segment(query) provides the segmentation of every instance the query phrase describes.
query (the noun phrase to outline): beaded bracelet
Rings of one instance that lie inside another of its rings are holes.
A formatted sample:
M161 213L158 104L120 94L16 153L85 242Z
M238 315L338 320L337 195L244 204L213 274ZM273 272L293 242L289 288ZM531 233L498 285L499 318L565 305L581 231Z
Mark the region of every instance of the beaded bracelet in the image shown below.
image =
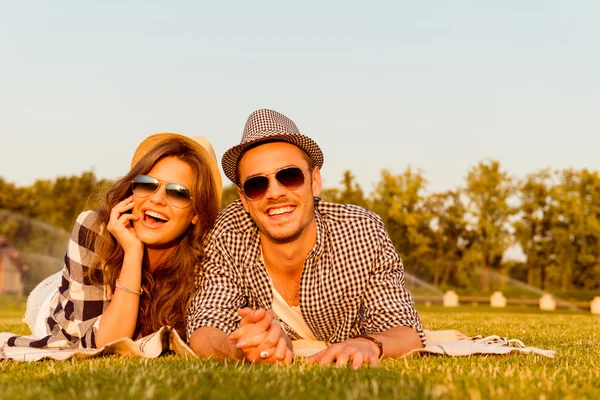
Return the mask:
M360 338L368 340L374 343L378 347L379 351L379 357L377 358L381 358L383 355L383 343L372 336L363 334L359 335L357 335L351 338Z
M116 282L115 286L127 292L139 295L143 295L143 291L140 287L139 291L134 290L127 287L121 284L120 284L118 280L116 280Z

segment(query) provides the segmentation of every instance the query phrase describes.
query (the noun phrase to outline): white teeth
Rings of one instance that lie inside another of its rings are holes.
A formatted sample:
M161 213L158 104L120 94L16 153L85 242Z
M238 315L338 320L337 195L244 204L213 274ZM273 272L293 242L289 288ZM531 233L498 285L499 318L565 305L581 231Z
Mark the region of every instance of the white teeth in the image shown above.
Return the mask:
M154 211L147 211L144 213L148 216L165 221L168 221L169 219L168 217L164 216L164 215Z
M269 216L278 215L293 211L294 208L290 206L287 207L272 209L269 210L268 213Z

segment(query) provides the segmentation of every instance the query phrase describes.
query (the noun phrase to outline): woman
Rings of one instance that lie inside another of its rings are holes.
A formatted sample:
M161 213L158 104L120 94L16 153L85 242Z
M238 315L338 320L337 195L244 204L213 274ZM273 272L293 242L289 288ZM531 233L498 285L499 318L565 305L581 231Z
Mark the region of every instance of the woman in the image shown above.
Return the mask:
M221 177L213 148L205 138L191 138L171 133L161 133L149 137L140 144L134 155L129 173L114 184L97 210L83 212L77 219L67 250L64 268L57 289L40 297L32 293L27 309L33 309L45 300L50 306L41 308L39 313L29 319L35 337L14 337L8 340L8 346L99 348L110 342L124 337L135 338L148 335L166 324L174 328L185 338L185 314L189 298L193 291L194 270L203 256L202 242L214 222L220 206L222 185Z

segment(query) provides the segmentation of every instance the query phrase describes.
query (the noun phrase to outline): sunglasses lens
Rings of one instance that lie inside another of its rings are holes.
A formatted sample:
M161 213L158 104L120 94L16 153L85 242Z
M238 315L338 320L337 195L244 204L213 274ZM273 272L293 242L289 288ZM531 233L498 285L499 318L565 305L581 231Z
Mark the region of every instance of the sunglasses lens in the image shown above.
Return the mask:
M189 189L183 185L171 183L166 186L166 193L167 197L173 206L180 208L185 208L191 204L191 194Z
M150 195L156 191L160 185L159 181L153 178L143 175L137 176L134 180L132 185L132 189L135 195L139 197L146 197Z
M243 189L244 193L249 199L254 200L260 199L266 192L268 188L269 184L269 179L265 176L256 176L249 179L245 181L243 185Z
M186 208L191 204L192 200L191 193L189 189L183 185L172 183L166 185L165 191L167 199L174 207L181 208ZM132 190L135 196L143 198L151 195L157 191L161 184L159 180L145 175L140 175L135 178L132 184Z
M293 190L298 189L304 185L304 172L298 167L290 167L278 171L274 176L281 186ZM246 197L251 200L257 200L263 197L267 191L269 186L269 178L266 176L256 176L248 179L243 185L243 190Z
M281 170L277 172L275 176L278 182L283 186L289 189L297 189L301 187L304 183L304 176L303 172L300 168L296 167L289 167Z

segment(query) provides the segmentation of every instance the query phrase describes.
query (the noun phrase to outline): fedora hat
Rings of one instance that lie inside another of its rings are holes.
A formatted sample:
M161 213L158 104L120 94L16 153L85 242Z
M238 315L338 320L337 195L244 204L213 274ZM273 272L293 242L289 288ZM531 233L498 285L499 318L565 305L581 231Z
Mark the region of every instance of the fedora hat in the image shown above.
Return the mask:
M207 139L201 136L189 137L175 133L158 133L150 136L143 140L137 148L133 156L131 163L131 169L151 150L164 141L174 139L178 139L184 142L191 148L198 153L201 159L205 161L209 168L215 184L216 196L218 208L220 208L222 195L222 180L218 165L216 154L212 145Z
M233 147L224 153L221 162L224 173L233 183L237 184L236 179L236 173L239 160L244 151L250 147L259 143L267 141L281 141L290 143L302 149L309 157L314 165L321 168L324 161L323 153L317 143L310 138L301 134L294 122L284 115L278 112L267 109L261 109L254 112L249 116L245 126L240 144Z

